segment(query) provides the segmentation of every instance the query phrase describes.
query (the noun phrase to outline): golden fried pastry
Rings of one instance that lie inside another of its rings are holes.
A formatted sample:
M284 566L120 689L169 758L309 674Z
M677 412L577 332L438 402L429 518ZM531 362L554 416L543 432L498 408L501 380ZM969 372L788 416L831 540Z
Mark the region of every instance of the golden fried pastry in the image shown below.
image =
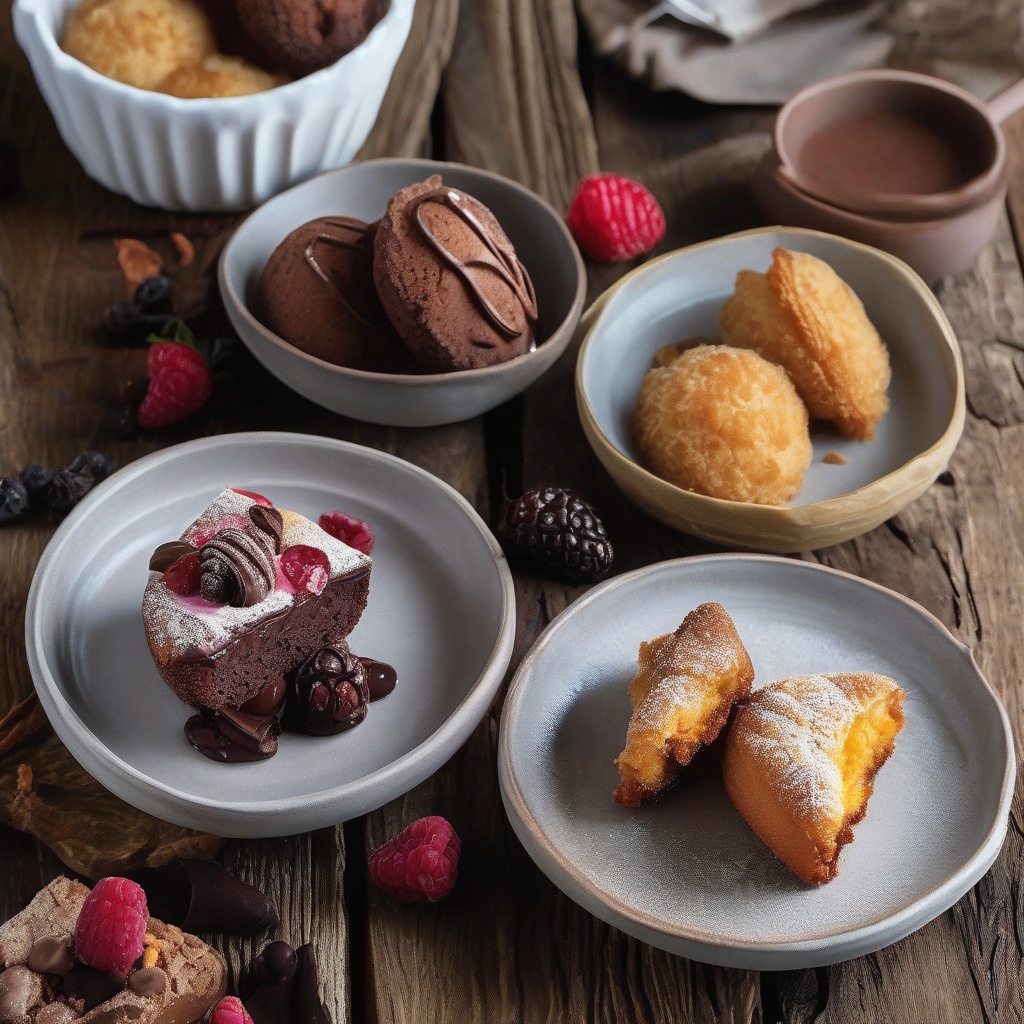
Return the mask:
M717 498L771 505L783 504L798 492L813 455L806 411L785 371L751 351L722 346L700 346L686 351L666 366L652 368L644 377L632 419L633 434L641 463L657 475L679 487Z
M287 83L290 79L286 76L267 72L238 57L214 53L205 57L201 63L185 65L176 69L160 82L157 90L183 98L216 98L246 95L268 90Z
M85 0L68 17L61 42L62 49L103 75L136 87L153 90L174 70L184 64L197 64L216 49L213 25L200 6L191 0Z
M893 751L895 737L904 724L901 704L906 694L892 679L872 672L796 677L769 684L757 692L739 710L726 737L723 770L726 789L735 807L770 851L804 883L821 884L836 876L840 849L853 839L852 827L864 816L876 773Z
M688 614L676 631L640 644L637 673L629 685L632 712L627 730L625 749L615 761L622 779L613 796L622 806L634 807L655 798L674 781L680 767L685 766L702 746L709 745L718 737L735 703L747 697L754 677L753 665L726 610L718 603L704 603Z
M721 314L720 337L726 344L753 350L785 368L812 417L833 421L842 434L858 440L872 439L875 426L888 410L886 391L890 380L888 352L855 293L827 263L810 255L777 248L767 275L745 270L738 272L735 294L726 301Z

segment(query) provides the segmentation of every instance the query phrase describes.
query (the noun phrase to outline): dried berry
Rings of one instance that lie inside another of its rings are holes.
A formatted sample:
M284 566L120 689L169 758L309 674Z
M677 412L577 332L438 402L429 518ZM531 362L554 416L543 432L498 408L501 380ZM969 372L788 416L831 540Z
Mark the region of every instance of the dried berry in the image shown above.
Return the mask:
M134 302L147 314L173 314L174 308L172 298L172 284L169 278L163 275L155 275L142 281L137 287L134 294Z
M47 491L53 476L41 464L32 464L23 469L19 476L28 493L30 508L34 509L40 507L45 503Z
M29 493L24 483L17 476L9 476L0 479L0 524L11 522L20 518L28 512L30 505Z
M73 472L67 468L54 475L47 491L46 502L52 514L58 518L63 518L81 501L92 487L94 482L92 476Z
M107 477L110 472L110 463L106 456L94 450L86 450L79 454L69 465L67 469L73 472L92 477L94 483L98 483Z
M322 648L303 663L291 679L282 724L288 730L316 735L332 735L360 724L366 717L369 701L365 666L349 650L342 640L337 646Z
M613 551L604 526L593 507L574 492L566 488L546 487L526 492L515 502L506 500L502 508L497 532L510 556L533 568L554 573L576 583L598 581L607 575L612 565Z

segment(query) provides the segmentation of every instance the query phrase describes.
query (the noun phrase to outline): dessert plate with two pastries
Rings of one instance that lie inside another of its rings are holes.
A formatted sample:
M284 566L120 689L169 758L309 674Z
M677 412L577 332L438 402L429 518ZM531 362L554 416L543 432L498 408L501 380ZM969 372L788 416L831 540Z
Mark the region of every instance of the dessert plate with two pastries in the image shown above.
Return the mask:
M498 775L509 821L535 862L566 894L602 920L660 948L708 963L750 969L790 969L825 965L876 951L916 930L958 901L992 866L1005 836L1015 774L1013 742L1005 710L964 645L924 608L880 586L813 563L757 555L725 554L659 563L618 577L592 590L554 620L521 664L503 709Z

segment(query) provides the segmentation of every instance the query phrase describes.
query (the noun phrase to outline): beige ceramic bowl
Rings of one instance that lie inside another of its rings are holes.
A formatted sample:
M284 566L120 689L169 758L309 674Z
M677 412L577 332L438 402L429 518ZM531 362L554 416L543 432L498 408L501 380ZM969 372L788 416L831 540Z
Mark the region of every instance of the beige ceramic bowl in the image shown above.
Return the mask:
M583 339L576 371L577 405L587 439L619 488L644 510L667 525L726 546L779 553L816 549L847 540L879 525L921 494L945 468L963 429L965 410L963 370L957 341L940 305L921 279L906 264L879 250L832 235L801 229L761 228L670 252L626 276L594 302L579 326ZM766 270L777 246L812 254L828 262L860 297L888 347L893 373L889 394L891 407L871 442L849 441L827 426L812 433L814 456L800 493L788 506L776 507L721 500L686 491L653 475L638 463L628 425L642 379L659 347L691 337L716 335L721 305L733 291L739 269ZM822 462L830 451L844 456L845 465Z
M522 186L496 174L458 164L408 159L385 159L354 165L321 175L267 202L244 222L224 249L217 274L228 314L245 345L268 370L296 392L326 408L357 419L394 426L428 426L460 421L487 412L525 389L551 367L573 338L585 300L586 276L579 252L562 218L548 203ZM439 173L445 182L468 193L490 208L509 236L534 282L539 313L536 350L502 364L479 369L431 375L384 374L335 365L302 352L264 326L255 314L254 301L262 270L274 249L293 229L318 216L349 215L371 222L383 215L389 199L401 188Z

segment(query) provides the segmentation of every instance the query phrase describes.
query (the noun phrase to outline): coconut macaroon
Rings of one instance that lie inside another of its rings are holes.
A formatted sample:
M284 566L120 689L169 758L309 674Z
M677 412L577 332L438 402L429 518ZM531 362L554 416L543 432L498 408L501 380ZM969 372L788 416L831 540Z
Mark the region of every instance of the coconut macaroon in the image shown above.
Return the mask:
M827 263L808 254L777 248L767 274L742 269L737 275L735 294L726 301L721 314L720 337L727 344L752 350L785 368L813 418L832 421L843 434L857 440L871 440L876 425L888 410L887 390L891 375L887 349L855 293Z
M685 351L666 366L652 368L644 377L632 419L632 431L641 462L657 475L679 487L716 498L770 505L784 504L798 492L813 454L808 430L808 412L784 370L751 351L718 345L703 345Z
M199 63L217 47L213 27L204 10L192 0L86 0L69 14L61 40L61 47L69 54L105 76L142 89L155 90L170 73L183 65Z

